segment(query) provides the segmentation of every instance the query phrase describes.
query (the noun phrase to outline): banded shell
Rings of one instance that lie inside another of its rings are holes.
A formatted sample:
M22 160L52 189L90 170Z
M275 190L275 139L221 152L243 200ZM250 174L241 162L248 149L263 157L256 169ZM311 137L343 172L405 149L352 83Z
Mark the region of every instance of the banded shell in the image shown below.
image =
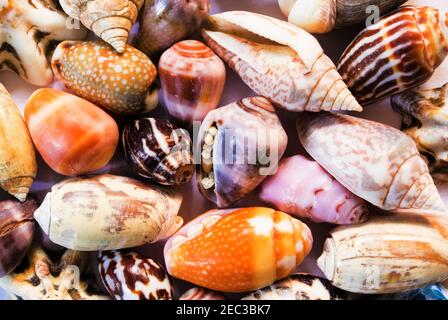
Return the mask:
M252 97L233 103L210 112L203 121L199 131L195 154L201 155L201 159L197 162L201 164L197 171L197 178L199 189L204 196L215 203L220 207L227 207L241 199L253 190L269 175L276 171L279 160L285 151L287 144L287 136L279 120L271 103L266 99L259 97Z
M74 250L87 251L110 250L134 247L153 242L171 235L182 225L183 219L177 215L183 196L173 191L149 186L129 178L105 174L88 178L74 178L63 181L53 186L51 190L46 196L42 204L36 211L34 217L44 231L54 243Z
M393 215L380 215L373 217L363 224L339 227L332 231L329 238L325 241L324 250L318 261L319 266L329 280L337 287L352 292L368 294L396 293L423 287L429 284L438 282L448 278L448 220L445 212L441 213L425 211L414 212L410 211L397 213Z
M244 82L257 94L265 97L280 107L297 112L303 111L340 110L362 111L361 107L352 95L338 73L334 64L324 53L317 40L311 35L295 25L263 15L240 11L233 11L218 14L211 16L207 28L203 32L203 37L210 48L239 75Z
M176 44L162 54L160 59L158 68L163 96L166 108L171 116L182 123L191 124L195 121L202 121L208 112L216 108L221 98L223 92L226 76L226 71L223 63L209 48L199 41L193 40L186 40Z
M144 0L110 0L106 1L102 0L60 0L60 4L64 11L71 17L81 21L82 24L112 46L115 50L121 53L124 52L129 33L133 25L137 19L139 10L143 6Z
M243 292L260 288L269 285L275 281L290 275L309 253L312 245L312 233L306 225L282 212L267 208L251 208L220 210L210 210L182 228L172 237L167 242L164 249L164 255L168 273L175 277L209 289L225 292Z
M155 83L157 71L151 60L142 52L126 44L125 50L121 55L103 41L64 41L58 45L52 58L52 68L57 78L69 89L79 96L110 112L121 115L130 115L148 112L156 108L158 102L157 89Z
M0 83L0 179L0 187L15 197L22 202L26 200L28 192L32 185L37 173L37 165L34 148L30 135L20 112L16 104L4 86Z
M346 292L332 286L328 280L308 274L294 274L286 278L275 283L268 287L258 290L243 298L242 300L347 300L348 296Z
M179 300L226 300L226 298L221 294L217 292L213 291L203 288L198 287L194 287L183 293Z
M298 120L298 130L300 141L310 155L344 186L355 194L369 202L385 210L408 209L417 209L445 211L445 206L428 171L428 167L420 156L414 142L407 135L396 129L383 124L346 115L329 113L315 114L308 113Z
M381 98L418 86L428 80L435 70L444 60L448 54L448 13L431 7L423 7L405 6L383 17L379 22L364 29L353 41L344 52L338 64L338 70L350 89L361 104L370 103Z
M151 259L145 257L140 254L133 252L109 251L109 252L99 252L99 264L98 268L101 279L109 294L117 300L171 300L173 295L171 283L163 267Z
M143 118L134 121L125 127L122 134L122 143L125 156L128 161L133 167L139 175L161 184L166 185L178 185L189 182L193 175L195 170L192 151L192 143L189 134L186 130L177 128L167 120L152 118Z

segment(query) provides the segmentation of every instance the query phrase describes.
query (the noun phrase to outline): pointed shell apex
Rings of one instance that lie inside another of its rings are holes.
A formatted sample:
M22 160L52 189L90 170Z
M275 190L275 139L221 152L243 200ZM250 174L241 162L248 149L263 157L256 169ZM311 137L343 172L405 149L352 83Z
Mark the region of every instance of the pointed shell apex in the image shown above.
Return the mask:
M50 234L51 210L50 206L51 200L51 192L48 192L39 208L34 212L34 217L43 231L48 235Z

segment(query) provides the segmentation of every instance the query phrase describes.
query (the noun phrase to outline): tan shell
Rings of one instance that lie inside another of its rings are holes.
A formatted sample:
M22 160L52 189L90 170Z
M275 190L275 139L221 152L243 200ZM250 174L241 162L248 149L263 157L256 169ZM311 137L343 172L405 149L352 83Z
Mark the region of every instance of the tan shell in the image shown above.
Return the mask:
M61 6L66 13L73 18L80 20L82 24L92 31L98 36L111 45L117 51L121 53L124 52L129 33L138 16L139 11L143 5L144 0L110 0L106 1L102 0L60 0Z
M365 224L339 227L331 232L331 237L327 239L324 245L324 252L318 260L318 264L329 280L337 287L352 292L369 294L373 293L377 294L401 292L423 287L428 284L435 283L448 278L448 221L446 213L409 211L390 215L380 215L373 217Z
M259 95L263 96L279 106L291 111L298 111L344 110L361 111L362 109L350 92L337 71L335 65L324 53L317 40L310 34L292 24L263 15L241 11L233 11L213 15L203 33L204 38L210 48L239 75L246 84Z
M14 196L22 202L26 200L27 195L36 175L37 169L34 147L27 128L23 119L17 106L8 92L2 84L0 84L0 179L0 187Z
M46 196L41 206L36 211L34 216L45 233L49 235L50 240L67 248L84 251L110 250L134 247L153 242L169 236L179 228L183 221L177 214L182 200L182 195L173 191L143 184L134 179L106 174L89 178L81 178L69 179L55 185Z
M414 142L407 135L396 129L383 124L346 115L329 113L315 114L308 113L298 120L298 132L300 140L310 155L342 184L356 195L385 210L406 209L410 208L445 211L445 207L429 173L427 166L420 156Z

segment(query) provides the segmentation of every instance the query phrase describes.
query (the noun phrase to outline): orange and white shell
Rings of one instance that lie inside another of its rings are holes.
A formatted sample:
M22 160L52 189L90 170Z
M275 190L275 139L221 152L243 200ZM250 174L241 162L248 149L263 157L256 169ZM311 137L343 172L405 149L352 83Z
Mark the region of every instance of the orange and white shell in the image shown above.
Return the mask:
M312 233L306 225L284 213L269 208L255 207L251 208L220 210L210 210L182 228L172 237L168 240L164 250L165 260L168 272L175 277L209 289L225 292L242 292L259 289L291 274L309 253L312 246Z

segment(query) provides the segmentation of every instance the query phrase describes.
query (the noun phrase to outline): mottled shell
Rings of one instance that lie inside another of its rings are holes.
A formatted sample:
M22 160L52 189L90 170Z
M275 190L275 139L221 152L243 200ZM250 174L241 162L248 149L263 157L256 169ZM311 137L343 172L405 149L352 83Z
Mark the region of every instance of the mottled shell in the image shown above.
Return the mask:
M277 282L268 287L258 290L243 298L242 300L347 300L348 298L347 293L331 285L330 281L308 274L293 274L287 278Z
M34 148L29 132L18 108L14 101L4 86L0 83L0 179L0 187L21 201L25 201L37 172L37 166Z
M263 15L240 11L231 11L210 16L209 23L202 35L210 48L239 75L248 86L259 95L264 96L280 107L297 112L301 111L342 110L362 111L361 107L352 95L338 73L334 64L324 53L317 40L311 35L302 29L292 24Z
M395 293L419 288L448 278L448 226L446 212L440 213L426 211L410 212L397 213L393 215L379 215L371 218L368 222L358 225L339 227L332 231L329 238L325 241L324 250L318 261L319 266L326 276L335 286L347 291L366 294Z
M98 268L101 279L109 294L117 300L171 300L173 295L171 283L165 271L162 266L152 260L134 252L109 251L109 252L99 252L99 264Z
M343 53L338 65L338 69L344 80L359 102L363 104L372 102L379 99L417 86L428 80L435 70L443 61L448 53L448 18L447 13L431 7L423 7L405 6L384 17L377 23L369 26L358 35Z
M155 56L162 52L177 42L186 38L198 30L208 15L210 10L210 0L146 0L142 11L138 36L138 40L139 48L149 56Z
M310 155L344 186L355 194L369 202L385 210L406 209L412 208L418 209L445 211L445 207L430 175L426 164L420 156L414 142L407 135L396 129L383 124L346 115L329 113L313 114L304 114L298 121L298 130L300 141Z
M186 40L176 44L162 54L159 63L158 69L160 77L160 81L165 105L170 115L181 123L185 123L190 126L193 121L202 121L209 112L217 107L223 92L226 76L226 71L223 62L209 48L199 41L193 40Z
M178 185L189 182L194 174L194 169L192 143L189 134L186 130L177 128L167 120L152 118L144 118L133 121L125 127L122 134L122 143L125 156L128 161L133 167L139 175L161 184L166 185Z
M179 300L226 300L226 298L221 294L217 292L203 288L199 287L194 287L183 293L179 298Z
M144 0L110 0L106 1L102 0L60 0L60 4L64 11L71 17L81 21L82 24L112 46L116 50L121 53L124 52L129 33L138 16L138 12L143 5Z
M201 164L201 168L197 170L199 188L205 197L214 202L220 207L227 207L236 202L252 191L269 175L276 171L279 160L285 152L288 138L272 105L268 100L260 97L251 97L211 111L204 120L199 131L195 154L202 156L196 161ZM208 143L212 152L211 166L212 172L207 174L204 170L205 160L201 152ZM203 182L205 178L214 180L214 188L205 189ZM210 127L215 127L216 133L212 142L208 142Z
M306 225L284 213L267 208L252 208L221 210L212 210L202 215L178 231L165 245L164 254L168 273L175 277L209 289L225 292L242 292L259 289L291 274L309 253L312 245L312 233Z
M157 105L157 91L154 86L157 72L156 68L150 59L142 52L128 45L122 54L117 53L113 48L101 41L87 41L83 42L65 41L58 45L52 58L52 68L57 78L69 89L79 96L113 113L121 115L129 115L152 111Z
M63 181L53 186L51 190L46 196L42 204L35 212L35 218L45 233L49 235L50 240L67 248L84 251L110 250L134 247L153 242L171 235L182 225L182 219L177 215L181 202L182 196L174 191L147 185L133 179L105 174L89 178L76 178Z
M35 228L35 222L33 218L33 214L37 207L37 204L33 200L29 200L22 204L14 201L4 201L0 202L0 278L10 273L22 260L26 254L32 242Z

